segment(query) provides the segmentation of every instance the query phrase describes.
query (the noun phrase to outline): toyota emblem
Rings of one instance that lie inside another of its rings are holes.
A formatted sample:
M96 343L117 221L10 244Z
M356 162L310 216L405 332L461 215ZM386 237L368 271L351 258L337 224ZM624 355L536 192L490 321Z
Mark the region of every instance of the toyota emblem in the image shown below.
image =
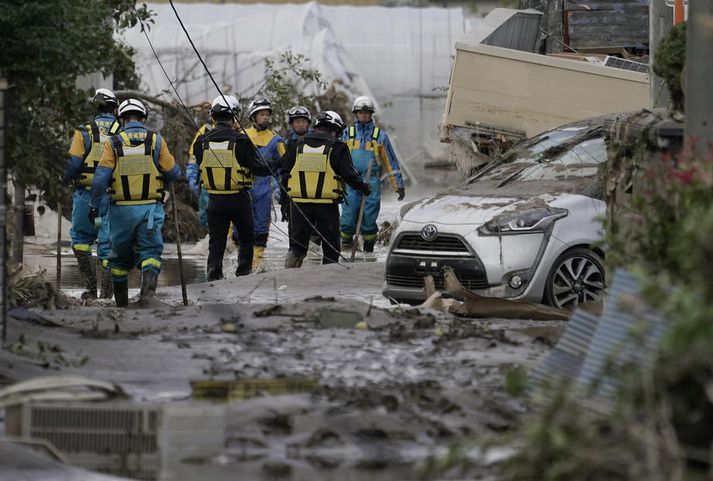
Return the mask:
M427 241L431 241L435 239L438 235L438 231L435 225L431 224L428 224L422 228L421 233L422 238Z

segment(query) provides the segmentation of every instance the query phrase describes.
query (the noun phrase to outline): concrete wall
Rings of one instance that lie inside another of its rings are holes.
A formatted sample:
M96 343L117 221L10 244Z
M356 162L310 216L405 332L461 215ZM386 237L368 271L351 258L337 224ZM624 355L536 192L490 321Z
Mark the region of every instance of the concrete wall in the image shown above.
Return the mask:
M646 74L600 66L581 61L558 58L484 45L473 45L456 42L456 58L453 66L446 107L444 124L473 128L478 121L481 126L490 125L505 129L525 132L528 137L553 127L576 120L608 113L641 109L649 106L649 80Z

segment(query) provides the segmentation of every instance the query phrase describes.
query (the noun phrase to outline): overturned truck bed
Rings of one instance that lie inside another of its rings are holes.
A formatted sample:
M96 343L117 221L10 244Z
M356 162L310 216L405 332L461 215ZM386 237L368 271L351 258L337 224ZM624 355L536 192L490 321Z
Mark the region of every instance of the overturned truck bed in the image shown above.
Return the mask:
M467 175L472 173L494 156L520 140L565 123L609 113L642 109L649 105L649 79L647 74L599 65L585 61L560 58L475 43L456 42L456 56L452 70L442 129L441 141L451 144L450 157L460 171Z

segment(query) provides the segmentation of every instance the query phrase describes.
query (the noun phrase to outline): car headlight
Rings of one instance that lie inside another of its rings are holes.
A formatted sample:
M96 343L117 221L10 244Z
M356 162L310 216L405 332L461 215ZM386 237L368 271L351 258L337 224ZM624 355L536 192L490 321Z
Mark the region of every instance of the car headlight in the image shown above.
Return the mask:
M556 220L568 215L568 211L560 208L545 207L541 207L518 212L493 219L480 227L477 231L482 235L495 235L543 232L547 230Z

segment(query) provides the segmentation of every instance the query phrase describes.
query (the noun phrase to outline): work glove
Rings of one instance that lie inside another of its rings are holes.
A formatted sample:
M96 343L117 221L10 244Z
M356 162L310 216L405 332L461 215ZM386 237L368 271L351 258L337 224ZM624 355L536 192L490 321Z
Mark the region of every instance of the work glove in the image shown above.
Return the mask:
M89 209L88 216L89 220L91 224L96 228L94 229L98 229L100 228L102 224L102 220L101 216L100 216L97 208L92 207Z
M371 185L367 183L362 183L362 184L359 190L365 195L370 195L372 191Z
M402 201L404 199L405 195L405 189L402 187L397 190L398 197L398 201Z

